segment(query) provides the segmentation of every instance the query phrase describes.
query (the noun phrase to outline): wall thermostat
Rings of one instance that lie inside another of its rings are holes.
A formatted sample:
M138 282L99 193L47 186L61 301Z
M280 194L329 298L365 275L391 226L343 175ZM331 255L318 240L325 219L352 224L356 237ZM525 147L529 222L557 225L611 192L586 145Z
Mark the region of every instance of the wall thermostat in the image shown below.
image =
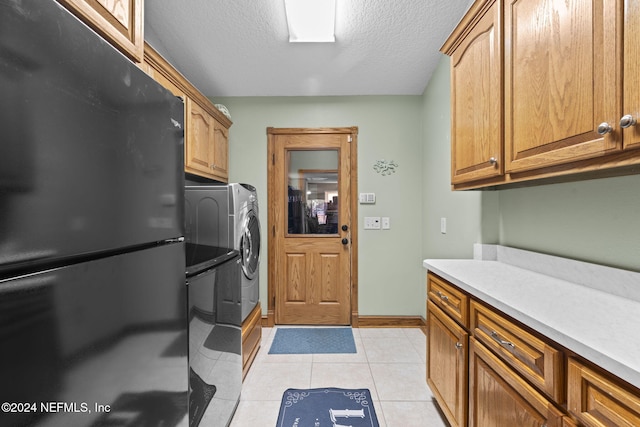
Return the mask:
M359 196L359 200L360 204L374 204L376 200L376 198L375 193L360 193Z

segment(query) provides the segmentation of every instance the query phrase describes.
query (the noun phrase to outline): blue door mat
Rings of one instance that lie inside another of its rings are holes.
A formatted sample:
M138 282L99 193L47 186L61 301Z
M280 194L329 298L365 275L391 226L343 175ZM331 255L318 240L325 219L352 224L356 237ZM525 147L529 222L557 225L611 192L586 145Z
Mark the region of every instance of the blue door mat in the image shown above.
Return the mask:
M318 389L289 389L284 392L277 422L276 427L305 426L333 426L370 427L379 427L379 426L369 389L362 389L316 388Z
M356 353L356 348L352 330L351 328L323 328L316 327L312 328L278 328L268 354L325 354Z

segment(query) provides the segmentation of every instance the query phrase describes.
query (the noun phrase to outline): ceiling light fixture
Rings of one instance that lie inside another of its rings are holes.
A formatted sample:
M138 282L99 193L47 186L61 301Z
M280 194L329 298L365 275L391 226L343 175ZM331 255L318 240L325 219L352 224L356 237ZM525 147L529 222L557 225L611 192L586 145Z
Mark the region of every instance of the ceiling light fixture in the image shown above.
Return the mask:
M335 0L284 0L289 32L289 42L335 42Z

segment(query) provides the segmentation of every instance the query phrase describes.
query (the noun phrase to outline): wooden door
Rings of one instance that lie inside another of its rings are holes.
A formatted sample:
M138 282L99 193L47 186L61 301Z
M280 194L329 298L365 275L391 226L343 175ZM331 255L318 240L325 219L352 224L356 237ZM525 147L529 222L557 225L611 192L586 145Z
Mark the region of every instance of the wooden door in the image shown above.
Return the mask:
M467 349L468 333L450 318L432 302L428 300L427 307L427 326L428 330L427 337L428 342L427 361L427 381L446 418L452 427L467 426L467 361L468 353Z
M512 371L492 353L472 337L469 341L469 427L500 427L504 426L537 427L543 426L552 427L561 427L563 415L553 404Z
M454 34L443 47L443 51L451 56L451 108L452 184L456 184L503 175L503 143L502 130L503 126L502 103L503 96L502 75L501 1L489 2L486 10L479 12L477 20L463 37Z
M329 129L277 129L269 128L269 199L270 203L268 227L269 247L269 287L274 303L275 324L320 324L351 325L353 230L355 226L352 216L352 145L355 141L354 128Z
M506 172L515 173L596 157L622 149L617 124L620 118L621 83L620 78L621 0L568 1L538 0L507 0L504 7L505 31L505 136ZM607 123L616 129L602 136L596 131L601 123Z

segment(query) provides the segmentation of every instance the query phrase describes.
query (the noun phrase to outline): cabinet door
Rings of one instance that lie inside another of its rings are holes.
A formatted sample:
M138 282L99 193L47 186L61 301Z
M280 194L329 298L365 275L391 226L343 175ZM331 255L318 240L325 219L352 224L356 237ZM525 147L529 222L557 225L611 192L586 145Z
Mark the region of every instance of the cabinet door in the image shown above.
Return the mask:
M475 339L469 338L469 427L497 427L508 426L531 427L561 427L563 414L548 400L540 394Z
M467 350L468 336L467 332L450 318L432 302L428 300L427 307L427 323L428 327L427 340L427 381L439 405L452 427L467 425L467 383L468 379L467 372Z
M79 17L91 27L135 62L141 62L143 58L143 47L144 43L143 30L143 0L57 0Z
M210 176L212 173L213 145L214 125L215 119L210 116L208 112L190 98L188 98L186 103L187 107L187 133L185 141L185 171L199 175Z
M624 57L623 108L622 115L630 115L632 119L637 123L628 127L623 130L623 140L625 149L630 148L640 148L640 104L640 66L640 0L626 0L624 10Z
M569 412L578 418L580 422L586 426L593 427L618 426L634 427L640 425L640 393L632 388L620 386L619 382L608 376L596 371L574 359L568 359L568 395L567 408Z
M219 179L225 181L228 179L228 129L226 128L216 120L214 120L213 151L212 172Z
M502 175L503 171L502 162L503 143L502 134L503 123L502 114L502 56L500 6L500 0L482 12L478 20L451 53L451 91L452 185Z
M520 172L599 156L622 149L617 123L620 118L621 80L620 43L622 31L621 24L621 0L596 0L592 1L570 0L506 0L505 5L505 138L506 172ZM603 121L614 127L614 131L602 137L596 130Z

